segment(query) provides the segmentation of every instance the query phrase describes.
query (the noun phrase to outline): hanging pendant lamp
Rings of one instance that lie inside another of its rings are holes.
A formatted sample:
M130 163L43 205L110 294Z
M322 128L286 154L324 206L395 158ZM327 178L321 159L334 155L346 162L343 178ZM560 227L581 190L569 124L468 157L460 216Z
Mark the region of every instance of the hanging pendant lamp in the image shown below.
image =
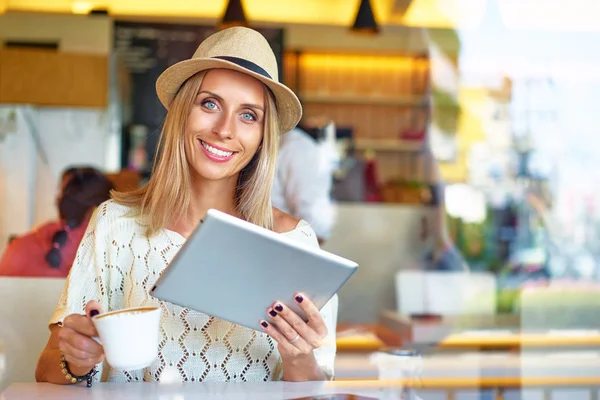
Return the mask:
M370 0L361 0L359 8L353 25L351 31L358 33L371 34L377 34L379 31L379 27L375 19L370 2Z
M221 21L219 25L219 29L223 29L235 26L248 26L248 24L244 10L241 0L229 0L224 14Z

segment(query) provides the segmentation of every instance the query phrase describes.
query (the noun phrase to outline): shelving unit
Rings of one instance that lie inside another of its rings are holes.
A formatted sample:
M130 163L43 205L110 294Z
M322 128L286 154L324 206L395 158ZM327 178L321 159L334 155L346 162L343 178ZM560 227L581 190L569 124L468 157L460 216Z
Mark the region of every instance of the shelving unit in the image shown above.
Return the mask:
M428 100L426 96L393 96L371 95L358 95L354 94L344 95L339 95L317 94L304 93L299 95L304 102L311 103L356 104L375 105L400 106L407 106L426 107L428 103Z
M378 163L379 178L381 182L418 179L422 163L418 157L424 146L420 140L406 139L406 134L426 130L430 111L429 86L429 58L422 54L394 56L387 54L344 54L337 52L308 52L289 52L284 55L284 81L300 96L306 117L326 116L333 119L339 127L352 128L354 148L360 152L367 151L374 152Z

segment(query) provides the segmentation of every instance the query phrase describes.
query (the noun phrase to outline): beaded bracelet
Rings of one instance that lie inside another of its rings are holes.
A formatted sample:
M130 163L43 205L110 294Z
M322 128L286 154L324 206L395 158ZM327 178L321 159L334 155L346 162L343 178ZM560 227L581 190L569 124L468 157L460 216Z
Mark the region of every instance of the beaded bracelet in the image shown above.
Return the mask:
M62 372L64 375L66 380L73 384L81 382L86 380L86 385L88 388L92 386L93 378L97 371L94 366L86 375L81 376L77 376L71 373L70 368L69 370L68 364L64 357L64 355L61 351L60 356L60 364Z

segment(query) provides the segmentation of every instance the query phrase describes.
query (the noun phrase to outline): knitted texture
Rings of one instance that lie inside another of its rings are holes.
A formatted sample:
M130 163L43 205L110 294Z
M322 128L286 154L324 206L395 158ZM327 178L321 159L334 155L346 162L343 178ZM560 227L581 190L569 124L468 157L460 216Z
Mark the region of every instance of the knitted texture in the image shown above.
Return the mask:
M159 300L149 295L149 291L186 240L178 233L165 229L153 237L146 237L142 226L127 213L131 210L110 200L100 206L90 221L50 324L61 324L65 317L71 314L84 314L87 301L94 300L100 302L104 312L139 306L159 306L163 310L160 325L160 340L157 359L149 368L131 371L113 370L106 362L98 367L102 373L96 375L95 380L126 382L137 381L186 382L217 381L261 381L280 380L283 373L277 343L268 335L192 310ZM321 348L315 350L315 358L327 376L332 377L335 357L335 330L337 311L337 295L320 310L329 332ZM307 222L301 221L295 229L284 234L310 246L318 246L315 233ZM197 290L203 290L200 282Z

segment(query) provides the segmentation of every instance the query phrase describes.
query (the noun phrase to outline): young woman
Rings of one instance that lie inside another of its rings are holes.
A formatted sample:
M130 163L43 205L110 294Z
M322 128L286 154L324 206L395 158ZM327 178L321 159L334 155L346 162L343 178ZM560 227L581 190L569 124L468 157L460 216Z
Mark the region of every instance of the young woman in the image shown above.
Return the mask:
M318 245L314 232L306 222L297 220L271 207L270 196L280 133L289 131L301 117L301 106L294 93L278 81L276 59L266 39L254 30L236 27L224 30L209 37L200 45L193 57L168 68L157 80L157 95L168 110L153 174L146 186L135 192L114 193L114 199L102 205L93 218L50 325L51 337L39 360L36 372L36 380L63 384L88 378L98 369L103 370L93 378L115 381L263 381L283 379L293 381L331 379L335 354L335 318L338 303L336 297L320 311L301 293L290 294L310 318L307 324L295 313L277 301L265 311L262 333L197 312L153 299L147 293L209 208L214 208L314 246ZM102 347L91 338L97 334L89 317L104 311L157 304L162 308L161 335L158 357L153 365L142 370L119 371L102 364L104 359ZM242 306L244 294L238 295Z

